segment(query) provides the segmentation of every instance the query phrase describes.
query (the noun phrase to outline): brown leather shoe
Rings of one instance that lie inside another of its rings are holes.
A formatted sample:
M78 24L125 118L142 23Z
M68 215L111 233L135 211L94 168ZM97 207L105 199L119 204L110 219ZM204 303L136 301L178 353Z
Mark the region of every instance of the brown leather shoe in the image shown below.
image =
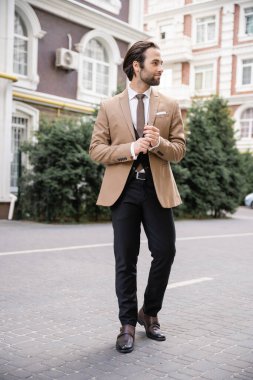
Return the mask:
M135 331L135 327L131 325L127 324L125 325L123 325L120 330L120 334L117 336L116 347L117 351L118 351L121 353L128 353L132 352L134 347Z
M147 337L151 339L159 341L163 341L167 339L166 338L165 335L161 332L160 327L160 325L157 317L149 316L145 314L144 313L143 309L142 307L138 314L138 323L143 326L145 327Z

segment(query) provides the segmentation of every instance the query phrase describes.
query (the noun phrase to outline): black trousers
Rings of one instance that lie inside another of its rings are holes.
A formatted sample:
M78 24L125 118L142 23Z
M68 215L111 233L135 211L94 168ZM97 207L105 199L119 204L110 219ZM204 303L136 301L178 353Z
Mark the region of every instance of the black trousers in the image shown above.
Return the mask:
M133 179L128 182L121 196L111 208L112 214L112 221L114 233L114 250L116 266L115 265L116 275L115 282L119 308L119 318L122 325L127 324L136 325L137 321L138 306L137 301L137 262L140 245L140 239L141 225L142 223L148 240L148 246L152 256L152 260L146 290L145 290L143 307L146 314L155 317L161 308L171 269L172 264L175 256L175 230L172 209L162 207L157 198L151 174L147 180L143 180Z

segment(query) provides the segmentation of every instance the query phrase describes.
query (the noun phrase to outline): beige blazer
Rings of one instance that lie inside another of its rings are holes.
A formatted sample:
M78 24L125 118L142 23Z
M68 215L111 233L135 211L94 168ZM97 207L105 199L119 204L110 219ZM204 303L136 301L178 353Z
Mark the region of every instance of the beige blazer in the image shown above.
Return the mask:
M132 123L127 90L124 90L122 93L115 96L102 102L98 113L93 132L89 152L92 159L98 162L103 163L106 167L100 191L96 205L110 206L114 204L121 194L126 183L133 161L130 150L131 143L135 140L134 128ZM169 208L174 207L180 204L181 200L170 166L170 162L179 162L183 157L185 153L185 140L182 120L180 110L176 101L152 89L150 98L149 111L149 124L157 127L160 131L160 143L158 147L149 152L149 160L157 196L162 207Z

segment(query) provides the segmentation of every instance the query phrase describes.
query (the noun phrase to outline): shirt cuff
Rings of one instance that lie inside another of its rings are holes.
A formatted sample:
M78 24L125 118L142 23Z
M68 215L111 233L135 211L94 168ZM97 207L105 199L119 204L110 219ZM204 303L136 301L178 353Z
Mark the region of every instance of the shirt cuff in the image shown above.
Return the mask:
M131 155L133 158L133 160L136 160L137 158L136 154L135 156L134 147L134 142L132 142L130 148Z
M160 145L160 137L159 135L158 143L154 146L150 148L149 147L149 151L151 151L156 148Z

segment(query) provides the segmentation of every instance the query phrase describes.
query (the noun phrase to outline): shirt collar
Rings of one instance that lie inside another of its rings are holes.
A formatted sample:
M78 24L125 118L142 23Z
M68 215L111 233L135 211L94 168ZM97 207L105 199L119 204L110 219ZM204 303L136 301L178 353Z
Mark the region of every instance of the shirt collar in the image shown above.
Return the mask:
M131 100L139 93L137 92L130 87L130 85L128 85L128 94L129 100ZM151 91L151 87L148 87L150 88L143 93L146 97L150 98Z

